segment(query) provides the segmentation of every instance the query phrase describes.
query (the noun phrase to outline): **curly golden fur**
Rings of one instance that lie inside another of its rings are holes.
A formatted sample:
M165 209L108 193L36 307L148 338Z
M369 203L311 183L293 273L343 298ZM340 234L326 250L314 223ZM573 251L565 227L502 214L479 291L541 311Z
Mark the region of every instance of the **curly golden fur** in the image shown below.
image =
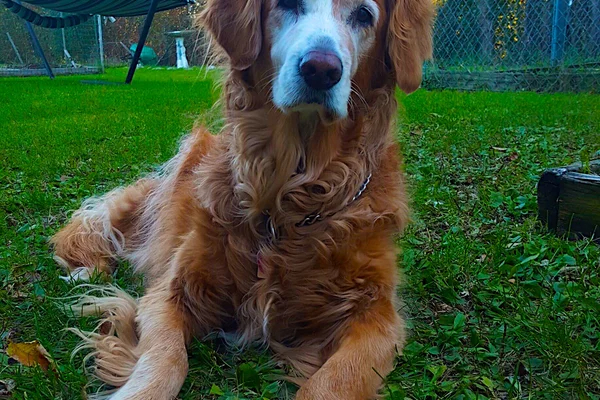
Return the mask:
M235 330L242 342L262 341L291 366L301 385L297 400L333 399L344 400L374 398L404 339L403 321L397 312L397 287L396 248L392 237L407 223L408 211L397 146L393 143L393 123L396 114L395 85L409 93L420 85L422 61L430 56L432 12L431 0L377 0L381 14L375 43L352 80L353 90L347 118L331 122L302 120L297 113L282 113L270 103L270 36L264 32L264 21L276 1L209 0L202 21L231 62L223 90L226 124L218 136L199 127L183 140L178 154L157 174L88 202L52 240L58 261L72 271L112 271L115 259L127 259L146 276L147 292L138 302L115 288L101 290L99 297L85 296L74 309L84 314L103 312L112 329L102 333L79 333L85 340L80 348L91 348L98 377L117 389L105 395L113 399L167 400L176 397L187 374L186 345L194 335L201 337L215 330ZM313 225L298 226L305 217L316 212L327 217ZM277 232L277 240L270 239L265 223L266 209ZM369 174L373 177L362 197L351 201Z

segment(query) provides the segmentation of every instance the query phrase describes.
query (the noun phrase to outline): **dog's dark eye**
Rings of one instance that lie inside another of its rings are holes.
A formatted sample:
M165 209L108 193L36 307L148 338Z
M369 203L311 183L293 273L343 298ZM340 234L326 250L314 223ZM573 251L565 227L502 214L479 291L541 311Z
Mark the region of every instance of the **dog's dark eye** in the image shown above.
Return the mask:
M356 10L356 12L355 17L358 23L359 23L366 26L371 26L373 23L373 16L371 12L367 7L363 6Z
M279 0L278 5L281 8L291 10L297 10L299 5L299 1L297 0Z

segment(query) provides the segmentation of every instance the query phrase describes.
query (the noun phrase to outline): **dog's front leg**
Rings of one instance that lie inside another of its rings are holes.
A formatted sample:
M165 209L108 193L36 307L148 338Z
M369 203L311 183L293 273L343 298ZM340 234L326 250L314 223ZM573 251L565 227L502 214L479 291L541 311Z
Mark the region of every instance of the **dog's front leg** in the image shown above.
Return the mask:
M230 298L232 294L231 279L226 269L220 253L214 253L212 244L203 239L197 231L192 231L186 238L175 254L169 269L164 276L140 301L136 321L139 340L135 350L138 359L126 384L119 389L111 400L170 400L176 398L184 382L188 368L186 345L192 336L204 336L213 330L221 328L223 320L231 316L231 303Z
M186 346L186 318L171 301L169 288L164 284L153 289L140 300L137 319L139 338L138 345L135 350L139 358L126 384L119 389L110 399L115 400L170 400L175 399L183 384L188 370L188 364Z
M345 332L337 350L313 376L301 387L295 400L365 400L375 398L376 394L382 383L381 376L385 376L391 371L397 347L403 336L403 325L402 321L395 311L392 301L380 299L371 309L351 322L349 328Z

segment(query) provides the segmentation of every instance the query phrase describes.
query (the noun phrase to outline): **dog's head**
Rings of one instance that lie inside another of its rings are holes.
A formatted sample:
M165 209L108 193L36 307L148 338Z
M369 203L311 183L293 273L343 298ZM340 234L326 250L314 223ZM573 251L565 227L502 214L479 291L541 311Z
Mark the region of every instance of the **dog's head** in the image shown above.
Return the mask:
M255 77L253 85L265 86L273 104L284 113L317 111L329 120L346 118L353 91L362 95L370 89L380 87L395 81L407 94L417 89L421 82L423 61L431 55L431 28L433 17L433 5L431 0L209 0L203 16L203 23L228 56L232 70L250 72L245 75Z

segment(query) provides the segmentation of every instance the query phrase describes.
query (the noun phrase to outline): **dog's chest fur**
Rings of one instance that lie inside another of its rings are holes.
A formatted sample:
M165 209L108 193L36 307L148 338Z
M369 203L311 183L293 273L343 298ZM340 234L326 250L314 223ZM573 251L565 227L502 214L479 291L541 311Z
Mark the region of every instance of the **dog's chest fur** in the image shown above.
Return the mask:
M228 305L223 307L232 312L242 339L246 341L267 341L280 352L305 350L326 358L327 349L336 345L331 342L348 321L380 296L394 297L396 274L386 267L396 254L391 235L405 222L406 209L395 146L388 146L384 160L371 170L357 154L362 150L359 142L351 143L323 166L313 165L310 155L297 153L308 165L304 171L297 171L298 158L287 159L285 154L257 154L231 149L237 145L235 135L211 138L211 149L206 151L206 156L188 164L194 171L196 192L203 216L195 227L201 234L201 239L212 251L196 264L215 272L215 278L229 281ZM355 202L348 204L364 182L366 173L374 175L367 191ZM328 217L312 225L298 226L306 216L316 212ZM255 143L255 151L274 152L267 140L262 144ZM317 174L310 168L320 168ZM270 226L277 232L274 236Z

